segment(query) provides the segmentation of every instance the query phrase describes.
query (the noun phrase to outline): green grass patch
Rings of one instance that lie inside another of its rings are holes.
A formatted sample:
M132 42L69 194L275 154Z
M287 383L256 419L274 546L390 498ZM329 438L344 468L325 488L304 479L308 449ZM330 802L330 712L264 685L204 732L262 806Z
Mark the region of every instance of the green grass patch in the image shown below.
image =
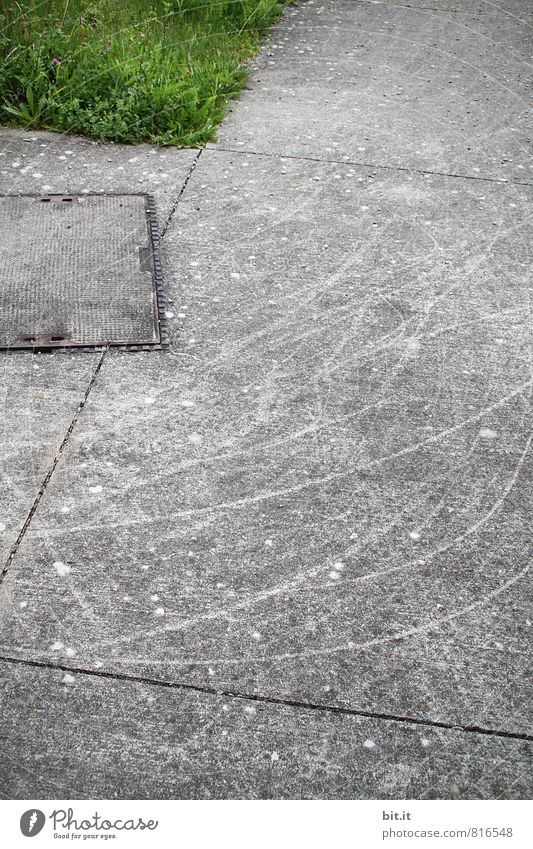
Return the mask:
M99 0L0 0L0 121L5 124L83 134L95 138L130 143L141 141L194 147L214 140L216 125L222 120L228 99L236 96L247 80L244 63L257 51L260 41L287 4L286 0Z

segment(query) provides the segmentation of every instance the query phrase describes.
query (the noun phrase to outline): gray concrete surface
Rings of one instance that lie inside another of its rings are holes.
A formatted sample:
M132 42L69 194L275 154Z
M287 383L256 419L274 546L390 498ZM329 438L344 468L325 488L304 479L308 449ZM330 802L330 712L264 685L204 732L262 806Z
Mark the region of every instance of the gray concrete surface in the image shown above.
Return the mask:
M528 795L528 744L520 740L506 740L479 734L474 742L466 731L426 727L297 707L169 688L139 682L6 664L7 697L19 716L15 728L0 727L4 776L3 794L23 798L30 787L37 798L219 798L385 798L468 798Z
M95 796L334 798L523 798L531 794L531 668L530 333L528 314L530 194L523 122L528 3L461 3L462 14L371 3L304 3L288 12L265 50L257 63L257 76L222 128L220 144L202 153L105 146L43 134L0 133L7 191L30 191L32 179L55 190L131 189L140 178L159 201L172 339L169 354L108 354L100 358L6 356L5 468L25 485L19 499L6 498L6 552L15 544L0 596L0 651L4 678L2 793L23 796ZM399 74L412 98L377 108ZM18 164L26 150L39 159L41 179ZM352 50L366 27L365 72ZM338 121L315 93L318 80L342 118ZM444 70L457 77L455 96L441 85ZM66 151L77 149L80 161L65 174ZM30 744L21 744L29 716L37 722ZM431 68L434 51L446 56L446 68ZM168 177L153 186L163 154ZM51 416L35 413L37 394ZM501 86L483 80L488 65ZM319 72L336 61L330 82ZM452 115L437 140L446 107ZM147 698L157 698L158 712L146 708ZM362 131L371 144L357 152ZM424 122L414 125L423 98ZM397 49L409 37L417 49Z
M109 192L126 193L130 191L147 192L153 195L157 202L160 230L164 228L176 202L177 194L198 154L192 150L180 150L144 145L127 147L111 143L101 144L89 139L35 131L16 131L0 128L0 185L2 194L23 193L74 193Z
M52 467L68 430L83 400L100 358L100 354L88 354L83 357L50 357L27 354L6 355L1 354L0 419L1 449L0 462L2 486L0 492L0 551L3 567L6 562L45 479Z
M532 6L527 0L498 7L484 0L468 0L409 4L368 0L330 0L306 3L287 13L287 23L273 34L270 47L255 65L250 92L246 93L220 135L220 146L257 152L385 165L400 168L533 182L530 123L530 81Z

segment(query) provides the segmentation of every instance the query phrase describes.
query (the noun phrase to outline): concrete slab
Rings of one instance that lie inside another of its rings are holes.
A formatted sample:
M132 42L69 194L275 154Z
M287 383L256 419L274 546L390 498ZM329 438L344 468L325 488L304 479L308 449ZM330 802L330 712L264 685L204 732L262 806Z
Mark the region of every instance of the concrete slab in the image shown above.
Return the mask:
M79 668L148 674L159 679L461 725L529 734L533 728L529 693L531 621L527 416L531 386L527 310L527 187L340 166L209 152L195 171L166 240L177 329L170 355L110 356L103 365L83 415L5 581L2 600L1 654L52 663L72 657Z
M405 4L323 0L304 4L291 11L273 33L271 49L262 54L251 77L250 83L232 117L224 124L218 139L221 147L320 159L341 160L410 169L533 182L531 147L530 112L531 4L526 0L515 0L508 11L483 2L423 4L424 9Z
M395 0L354 0L359 3L394 6L413 8L433 14L443 13L458 16L461 20L465 20L470 16L475 16L478 21L490 20L498 15L504 24L506 19L513 19L526 23L533 19L533 11L530 5L522 0L458 0L458 2L443 2L433 3L433 0Z
M234 798L257 799L286 798L304 799L349 798L529 798L531 793L530 743L445 729L423 728L411 725L247 700L48 669L27 668L1 664L0 795L4 798Z
M89 139L37 131L25 131L0 128L0 185L2 194L24 193L22 194L97 192L149 192L155 196L160 227L163 227L175 203L178 194L197 155L197 151L142 145L136 146L98 143Z
M0 560L3 566L19 534L43 482L55 459L65 436L77 412L100 358L100 354L89 354L76 358L58 355L54 356L25 354L12 355L0 354L0 443L0 476L3 484L0 493Z
M355 2L399 6L424 10L430 13L445 13L458 16L464 19L468 16L475 16L480 21L494 18L497 14L504 24L506 19L513 19L525 23L533 21L533 10L529 4L523 0L460 0L456 2L444 2L434 3L430 0L409 0L405 3L400 0L355 0Z

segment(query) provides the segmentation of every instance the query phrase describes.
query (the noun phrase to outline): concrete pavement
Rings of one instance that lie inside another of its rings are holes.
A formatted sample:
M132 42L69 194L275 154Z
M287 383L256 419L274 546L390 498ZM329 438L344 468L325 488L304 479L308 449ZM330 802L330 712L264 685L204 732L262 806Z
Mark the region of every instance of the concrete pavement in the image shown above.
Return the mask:
M525 81L532 20L527 1L461 2L460 7L327 1L290 8L254 67L250 86L223 125L218 144L202 152L106 145L41 133L0 132L2 191L150 190L158 201L172 338L169 353L4 356L2 541L5 571L0 602L0 654L3 659L1 792L6 797L391 798L518 798L531 796L531 519L529 252L531 176Z

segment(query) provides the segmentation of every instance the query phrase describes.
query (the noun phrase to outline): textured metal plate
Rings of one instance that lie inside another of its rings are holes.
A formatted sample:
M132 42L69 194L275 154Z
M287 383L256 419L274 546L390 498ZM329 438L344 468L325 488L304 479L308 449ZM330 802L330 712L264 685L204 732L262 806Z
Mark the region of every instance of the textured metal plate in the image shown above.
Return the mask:
M10 350L38 350L114 346L129 348L162 347L166 342L159 243L153 198L145 194L115 195L89 195L0 196L0 348Z

